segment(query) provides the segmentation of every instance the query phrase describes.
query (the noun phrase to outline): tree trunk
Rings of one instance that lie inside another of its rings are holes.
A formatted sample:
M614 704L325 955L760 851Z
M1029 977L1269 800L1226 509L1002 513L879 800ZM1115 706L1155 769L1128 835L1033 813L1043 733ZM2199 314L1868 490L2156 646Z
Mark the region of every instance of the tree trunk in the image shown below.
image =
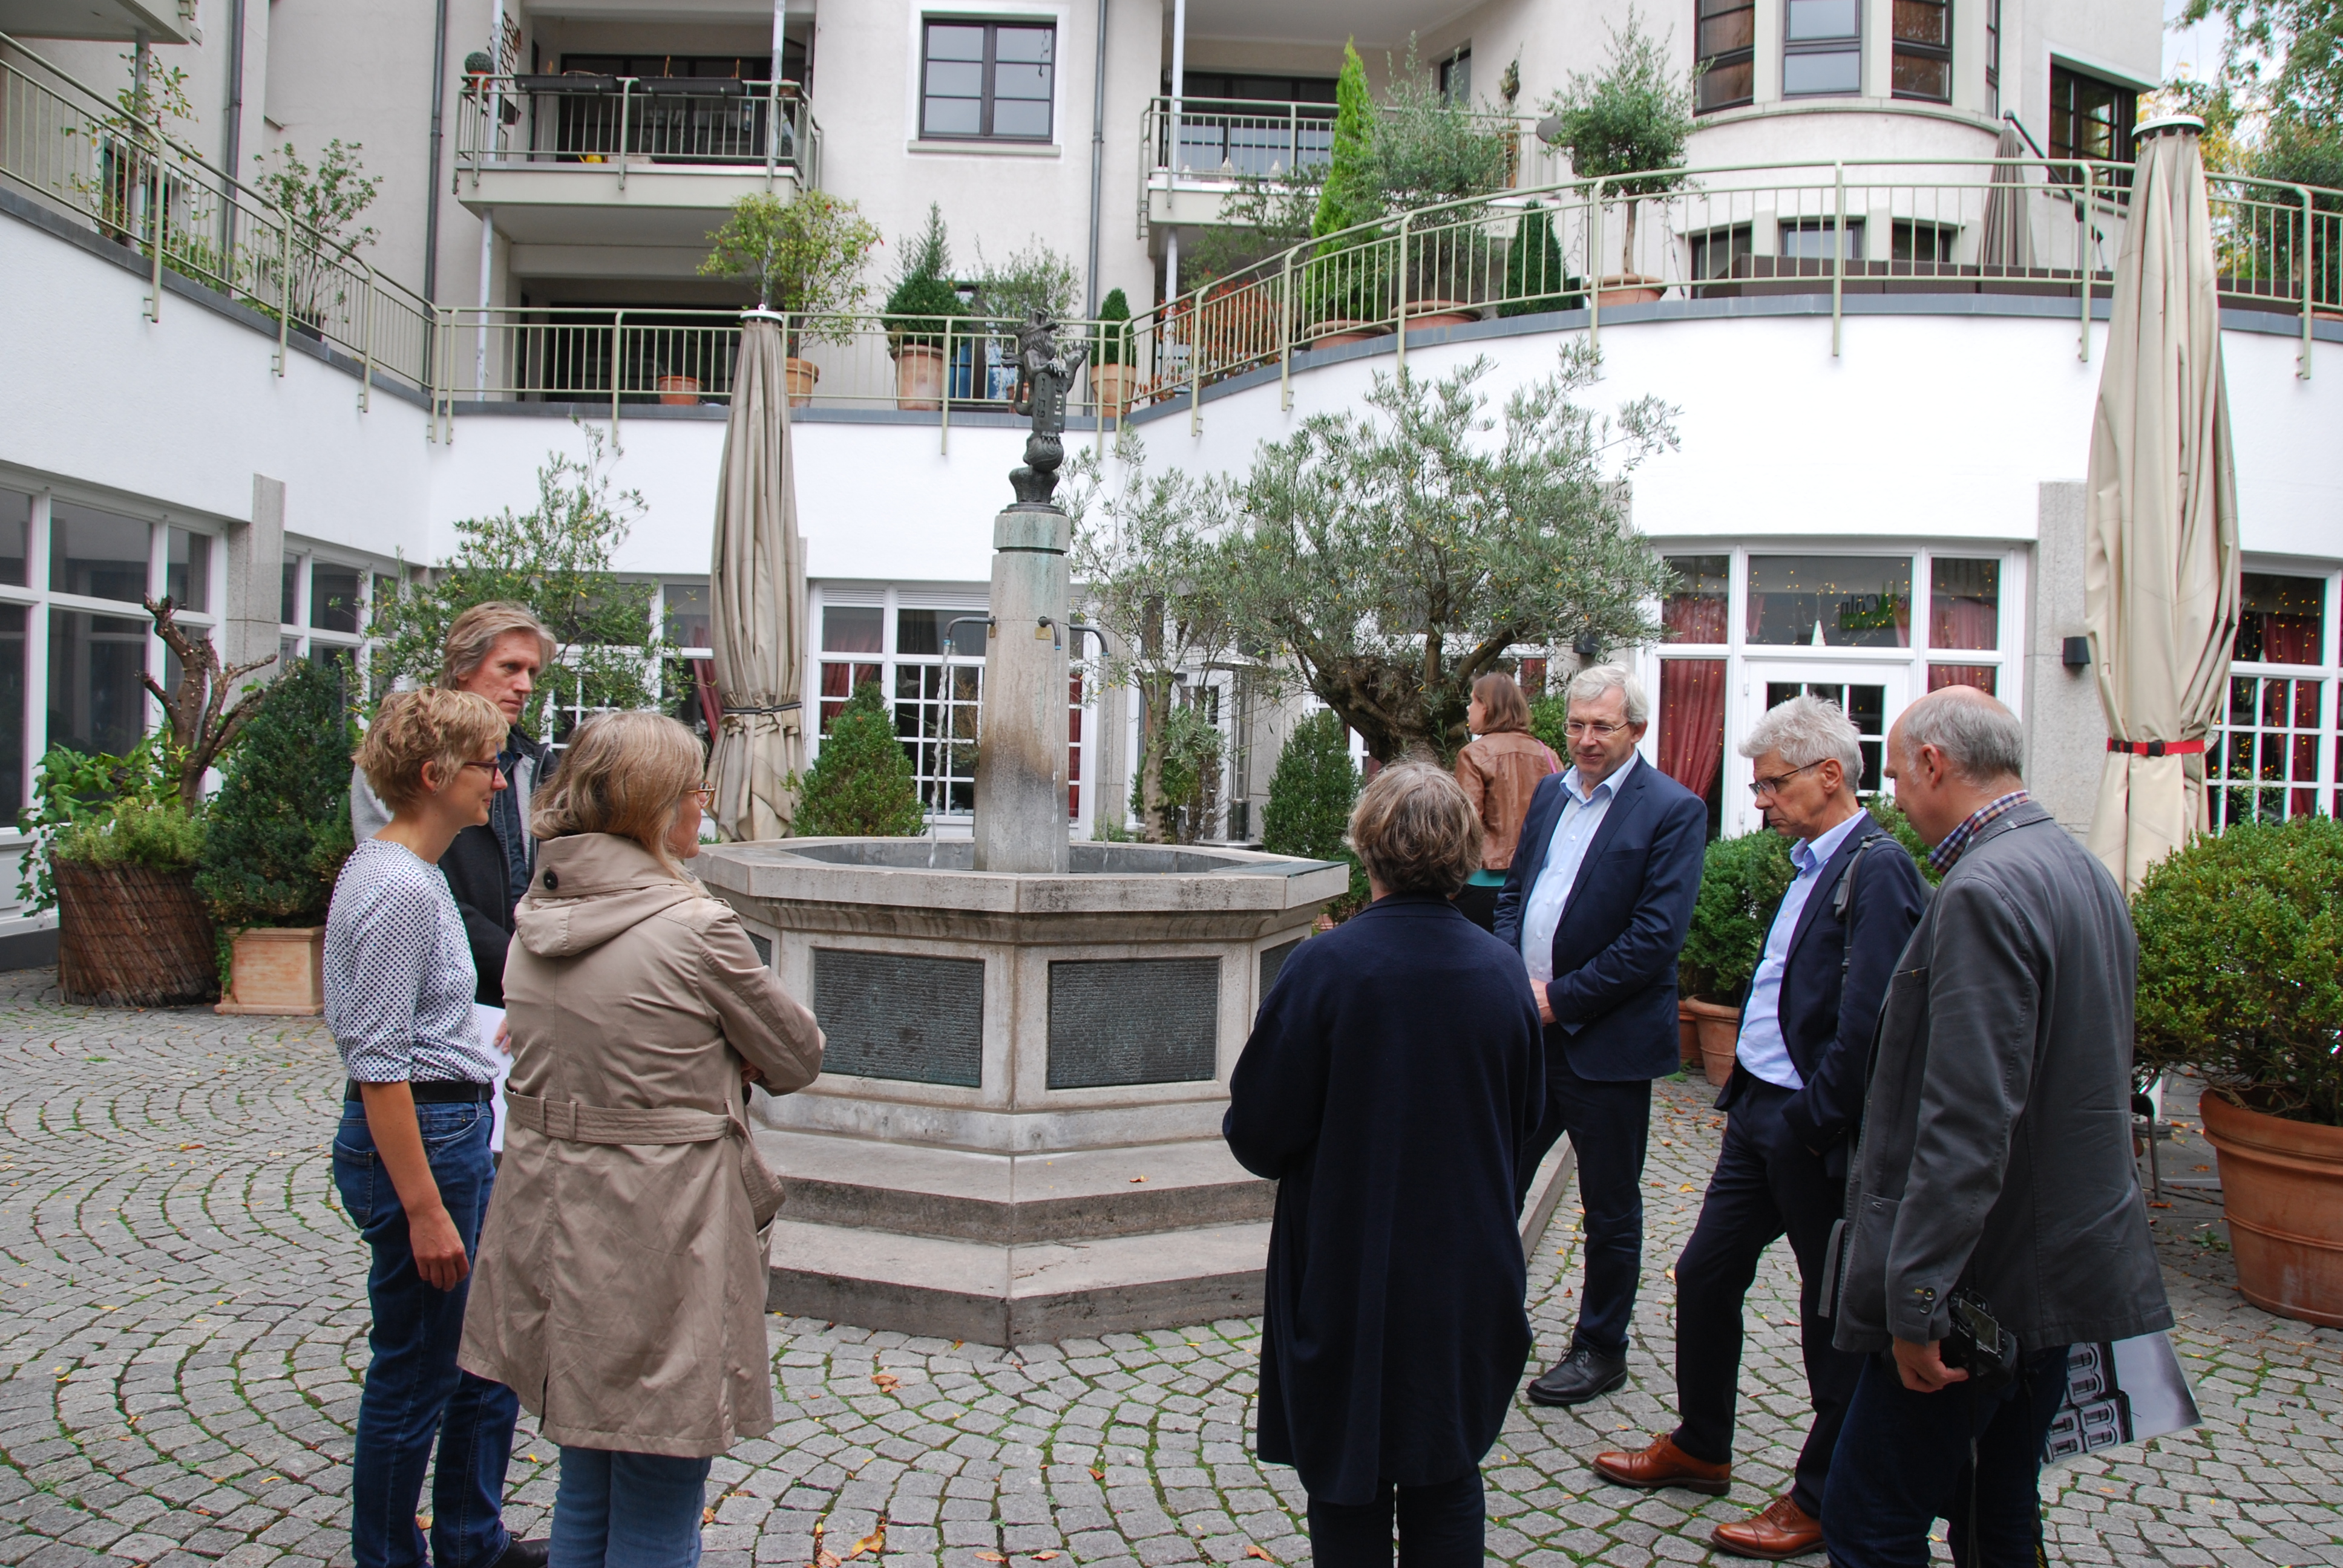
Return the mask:
M1144 842L1166 843L1165 808L1162 788L1162 747L1173 688L1169 676L1159 675L1141 678L1141 755L1140 796L1141 837Z

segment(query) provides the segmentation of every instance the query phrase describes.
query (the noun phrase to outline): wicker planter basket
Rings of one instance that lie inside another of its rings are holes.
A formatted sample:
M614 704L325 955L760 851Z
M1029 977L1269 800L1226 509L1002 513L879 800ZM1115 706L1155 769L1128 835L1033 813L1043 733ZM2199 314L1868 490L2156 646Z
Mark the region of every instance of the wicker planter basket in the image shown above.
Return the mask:
M98 866L59 860L54 866L60 916L58 970L61 990L68 1001L104 1006L158 1007L182 1005L213 999L217 993L217 970L213 929L206 909L194 889L192 871L169 872L132 866Z

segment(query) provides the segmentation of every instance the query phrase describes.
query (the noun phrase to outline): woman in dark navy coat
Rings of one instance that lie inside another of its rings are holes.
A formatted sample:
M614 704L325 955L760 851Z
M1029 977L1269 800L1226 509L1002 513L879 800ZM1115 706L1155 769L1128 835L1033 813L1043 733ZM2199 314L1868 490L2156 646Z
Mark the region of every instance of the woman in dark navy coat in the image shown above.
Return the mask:
M1516 1158L1538 1123L1544 1100L1542 1029L1519 956L1473 924L1449 901L1481 860L1481 826L1454 779L1427 763L1386 768L1364 790L1349 827L1375 900L1354 919L1296 949L1265 1001L1233 1077L1223 1135L1246 1169L1280 1182L1269 1252L1258 1414L1260 1457L1295 1466L1307 1491L1313 1556L1322 1568L1391 1563L1395 1509L1402 1563L1419 1568L1480 1563L1485 1526L1479 1462L1498 1435L1531 1346L1516 1209Z

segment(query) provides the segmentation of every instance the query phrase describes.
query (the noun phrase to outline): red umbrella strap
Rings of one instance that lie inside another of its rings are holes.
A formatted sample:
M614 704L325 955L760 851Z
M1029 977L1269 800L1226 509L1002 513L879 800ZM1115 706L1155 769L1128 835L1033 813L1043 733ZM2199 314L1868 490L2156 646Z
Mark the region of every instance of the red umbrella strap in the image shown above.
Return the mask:
M2147 758L2203 754L2207 749L2206 739L2170 741L2160 740L2124 741L2110 738L2107 743L2109 752L2124 753Z

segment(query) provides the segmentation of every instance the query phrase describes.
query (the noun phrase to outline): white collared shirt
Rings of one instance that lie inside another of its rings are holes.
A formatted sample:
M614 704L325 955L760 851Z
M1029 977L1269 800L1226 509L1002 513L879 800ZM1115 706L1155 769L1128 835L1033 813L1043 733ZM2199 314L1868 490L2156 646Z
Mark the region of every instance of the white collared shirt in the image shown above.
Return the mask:
M1551 839L1545 860L1524 896L1520 943L1531 981L1541 986L1553 980L1553 941L1585 855L1620 787L1641 759L1631 749L1625 761L1590 792L1582 792L1579 769L1574 765L1562 778L1566 800Z
M1796 873L1769 929L1760 962L1753 977L1735 1051L1741 1065L1760 1080L1796 1091L1805 1084L1790 1057L1779 1019L1780 995L1789 951L1805 907L1818 884L1821 870L1869 814L1859 809L1844 822L1812 839L1795 842L1789 852Z

